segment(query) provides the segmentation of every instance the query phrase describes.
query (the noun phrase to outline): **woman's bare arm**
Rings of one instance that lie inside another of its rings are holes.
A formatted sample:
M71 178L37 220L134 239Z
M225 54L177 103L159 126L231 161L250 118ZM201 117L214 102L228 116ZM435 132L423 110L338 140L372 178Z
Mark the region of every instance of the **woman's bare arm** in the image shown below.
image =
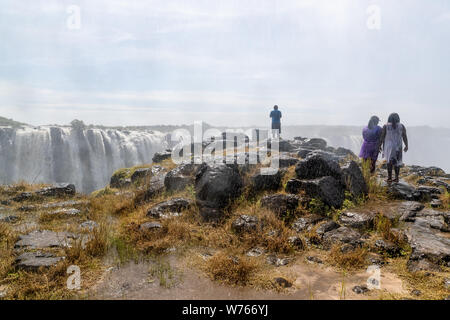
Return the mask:
M402 136L405 146L404 151L407 152L409 147L408 145L408 141L406 129L404 125L403 124Z
M386 125L384 125L382 129L382 131L380 139L378 145L378 149L380 153L381 151L381 147L383 146L384 148L384 142L386 135Z

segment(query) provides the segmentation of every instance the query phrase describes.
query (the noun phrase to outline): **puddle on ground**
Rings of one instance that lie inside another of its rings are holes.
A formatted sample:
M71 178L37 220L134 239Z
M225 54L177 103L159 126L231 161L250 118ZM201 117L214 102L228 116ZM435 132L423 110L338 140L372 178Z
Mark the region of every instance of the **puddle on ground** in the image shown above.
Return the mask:
M167 288L160 286L159 281L148 274L153 264L145 262L137 263L131 262L119 268L112 269L97 286L97 287L89 296L93 299L120 299L143 300L265 300L307 300L372 299L378 297L377 293L366 295L353 293L352 288L357 285L365 285L370 274L363 271L355 274L347 275L343 279L343 274L323 265L310 264L299 260L289 266L279 268L276 270L289 275L289 279L293 279L293 287L282 293L270 290L262 290L246 287L235 287L223 285L212 281L198 271L188 267L178 268L181 278L173 287ZM396 275L381 270L381 286L383 290L393 293L406 294L401 281ZM173 256L170 260L172 265L179 265Z

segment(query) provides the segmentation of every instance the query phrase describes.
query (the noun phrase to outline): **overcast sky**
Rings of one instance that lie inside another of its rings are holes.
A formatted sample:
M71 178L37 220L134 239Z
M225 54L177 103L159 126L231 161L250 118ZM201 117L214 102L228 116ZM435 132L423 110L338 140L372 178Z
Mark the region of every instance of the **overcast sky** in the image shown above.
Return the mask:
M450 127L450 0L371 0L270 0L159 0L155 1L79 0L0 0L0 115L33 124L68 123L75 118L91 123L108 125L189 124L198 119L216 125L265 125L269 123L268 114L274 104L278 104L283 113L284 124L324 124L363 125L373 113L384 121L390 112L398 112L406 124ZM80 24L78 29L76 9L70 5L76 5L80 10ZM380 21L377 14L376 8L380 9Z

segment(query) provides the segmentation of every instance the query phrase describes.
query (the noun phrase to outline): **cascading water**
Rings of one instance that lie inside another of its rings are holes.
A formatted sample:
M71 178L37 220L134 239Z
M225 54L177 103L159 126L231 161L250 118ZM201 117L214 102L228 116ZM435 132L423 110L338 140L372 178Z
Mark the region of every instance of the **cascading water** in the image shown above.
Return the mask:
M154 153L166 149L168 145L166 134L150 131L130 131L91 129L84 130L53 126L34 128L27 127L19 129L0 128L0 184L14 183L22 180L32 183L52 183L69 182L76 185L77 190L88 193L107 185L112 174L117 169L141 164L150 163Z

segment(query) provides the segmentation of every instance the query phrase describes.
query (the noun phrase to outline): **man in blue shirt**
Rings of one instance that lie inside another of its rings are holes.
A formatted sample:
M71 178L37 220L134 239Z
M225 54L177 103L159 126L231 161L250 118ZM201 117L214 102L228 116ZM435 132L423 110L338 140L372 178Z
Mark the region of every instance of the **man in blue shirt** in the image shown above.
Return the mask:
M274 135L277 131L278 138L280 136L281 132L281 122L280 120L282 116L281 112L278 110L278 106L276 105L274 106L274 110L272 110L270 114L270 118L272 118L272 131Z

